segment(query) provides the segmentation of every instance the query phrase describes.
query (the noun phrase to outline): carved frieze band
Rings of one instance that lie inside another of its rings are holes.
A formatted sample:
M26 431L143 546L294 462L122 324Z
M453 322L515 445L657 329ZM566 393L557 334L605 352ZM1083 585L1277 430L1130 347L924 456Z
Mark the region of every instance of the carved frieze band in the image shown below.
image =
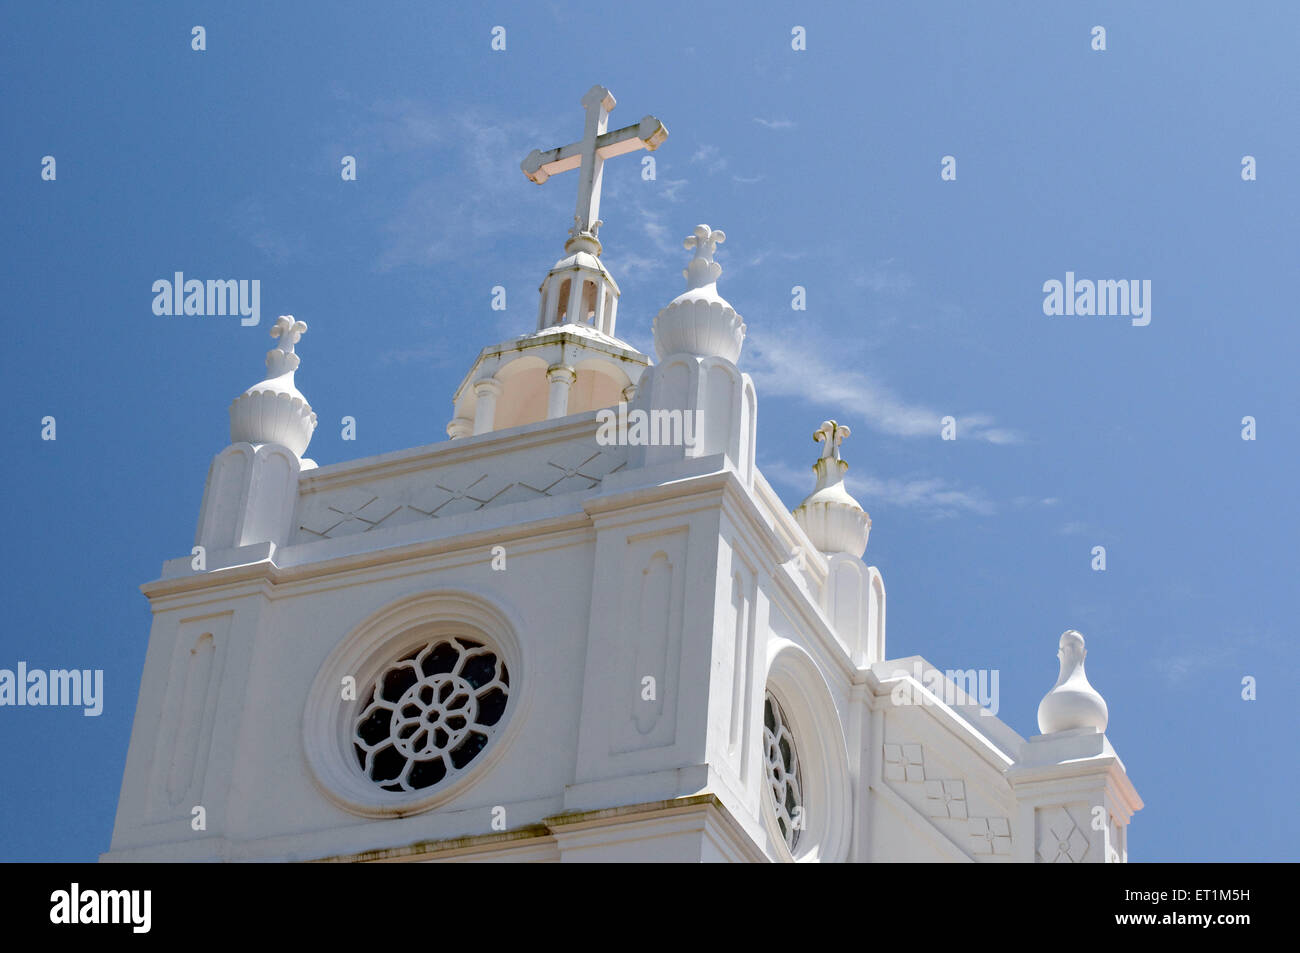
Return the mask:
M496 473L464 471L442 475L429 486L416 491L408 503L399 503L361 486L321 494L306 507L300 521L300 529L311 538L336 538L430 518L440 518L489 507L588 490L598 485L609 474L622 468L626 462L623 455L586 446L571 446L563 449L547 460L542 468L522 479L510 479Z

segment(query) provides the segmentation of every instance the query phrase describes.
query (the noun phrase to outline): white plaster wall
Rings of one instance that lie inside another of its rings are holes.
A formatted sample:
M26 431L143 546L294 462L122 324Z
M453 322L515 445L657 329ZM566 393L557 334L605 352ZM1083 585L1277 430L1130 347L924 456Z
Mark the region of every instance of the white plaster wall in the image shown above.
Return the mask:
M1124 827L1137 801L1108 747L1069 784L1031 773L1015 788L1007 776L1025 742L1008 726L968 705L893 705L891 672L913 660L874 661L884 648L882 589L826 612L827 564L750 463L721 452L628 469L625 448L602 449L593 442L594 415L577 416L308 472L300 478L292 546L255 545L226 552L214 572L193 573L187 557L166 564L163 580L147 585L155 615L109 859L306 859L352 855L464 838L474 846L449 850L447 859L637 859L941 861L1032 859L1042 820L1055 805L1105 801L1115 829L1089 834L1089 860L1126 847ZM511 672L512 712L464 786L442 803L405 817L363 817L325 794L304 750L304 710L318 674L338 645L379 612L425 592L473 593L507 617L523 650ZM809 826L792 858L770 823L761 750L763 698L769 685L788 711L802 747ZM671 804L707 793L717 799L701 816L622 817L577 828L555 819L660 802ZM546 823L554 841L491 840L498 806L510 831ZM976 819L996 819L1008 842L980 852ZM207 831L192 830L191 808L206 809ZM656 698L640 696L646 674L656 677ZM913 770L897 756L903 749L922 752ZM504 547L506 571L492 569L494 546ZM472 496L484 478L495 492Z
M490 832L493 806L505 806L510 827L536 822L561 808L564 789L574 775L594 540L588 534L571 532L544 544L507 541L507 571L493 572L489 548L477 548L351 574L277 586L274 601L258 593L240 599L231 630L219 634L217 648L227 662L220 675L212 745L193 803L207 808L207 836L238 840L293 836L293 842L269 848L272 856L320 856L408 842ZM509 742L509 757L501 758L459 798L437 811L395 820L367 819L351 814L324 797L312 777L303 754L303 710L309 689L325 657L346 634L375 611L412 594L447 588L483 592L521 623L520 638L533 642L526 682L512 683L512 689L530 692L528 718ZM168 712L161 707L168 682L161 673L176 652L176 639L191 608L161 612L154 625L113 850L171 841L184 845L182 853L203 857L202 836L190 830L190 803L177 806L172 824L143 825L152 760L172 757L159 729L180 716L186 700L173 698Z

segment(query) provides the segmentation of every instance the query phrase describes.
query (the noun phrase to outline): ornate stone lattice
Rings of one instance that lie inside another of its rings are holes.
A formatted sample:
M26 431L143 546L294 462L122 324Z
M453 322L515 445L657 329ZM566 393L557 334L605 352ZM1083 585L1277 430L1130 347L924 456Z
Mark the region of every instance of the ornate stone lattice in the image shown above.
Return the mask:
M764 717L764 750L766 775L778 826L789 849L793 851L797 845L803 826L803 792L797 748L783 711L769 691L765 696Z
M592 489L625 464L625 456L617 452L578 445L562 448L520 480L512 481L495 474L474 470L432 475L428 486L416 491L408 503L399 502L366 487L354 487L318 494L308 504L298 524L306 539L335 538L432 518L442 518L480 509Z
M510 680L505 664L494 651L479 642L460 637L438 639L392 663L378 677L356 720L353 744L360 765L366 776L388 792L412 792L430 787L460 774L489 743L506 710Z

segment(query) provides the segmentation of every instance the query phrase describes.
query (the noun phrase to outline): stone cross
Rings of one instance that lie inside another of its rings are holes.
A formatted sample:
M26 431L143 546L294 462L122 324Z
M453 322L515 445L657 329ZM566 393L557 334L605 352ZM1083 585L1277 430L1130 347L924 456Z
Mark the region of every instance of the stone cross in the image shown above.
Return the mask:
M716 282L722 271L721 266L713 260L717 245L725 242L726 238L724 231L712 229L706 224L696 225L693 234L684 239L684 245L687 250L694 249L694 257L682 274L687 279L688 289L693 290Z
M298 321L291 315L280 315L270 331L271 338L279 338L278 344L266 354L266 364L270 376L274 377L293 372L300 365L300 357L295 353L294 346L308 329L306 322Z
M301 321L296 321L292 315L280 315L270 331L271 338L279 338L278 349L290 354L294 353L294 346L308 329L307 324Z
M609 112L616 106L616 100L607 88L595 84L580 101L587 113L582 140L544 152L535 149L522 161L521 167L526 176L535 183L544 183L551 175L576 168L580 170L577 205L570 237L574 239L585 236L595 240L600 223L599 210L603 164L606 159L642 149L653 151L667 138L668 132L662 123L654 116L646 116L639 123L610 132L606 131Z
M718 229L712 229L706 223L696 226L693 234L684 239L684 247L688 250L695 249L695 257L701 257L712 263L716 252L716 246L726 241L725 233Z
M813 435L814 440L825 444L822 450L821 458L840 459L839 447L843 439L851 435L851 430L846 426L839 425L836 421L824 421L821 426Z

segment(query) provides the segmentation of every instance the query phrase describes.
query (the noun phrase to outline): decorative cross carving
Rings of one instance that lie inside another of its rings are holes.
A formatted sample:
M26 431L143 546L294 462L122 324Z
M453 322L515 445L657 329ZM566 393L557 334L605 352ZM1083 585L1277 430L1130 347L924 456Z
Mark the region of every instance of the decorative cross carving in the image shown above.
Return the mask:
M713 230L706 224L697 225L692 235L687 237L684 242L684 247L688 250L694 248L696 257L712 262L716 251L716 245L723 243L726 239L725 233L721 230Z
M270 330L271 338L278 338L280 342L267 353L266 360L269 376L276 377L296 370L300 363L300 357L294 352L294 346L307 330L307 323L300 321L296 321L292 315L280 315Z
M974 854L994 854L1005 855L1010 853L1012 842L1010 826L1007 817L971 817L969 824L970 847Z
M926 780L924 784L928 812L931 817L962 819L967 819L967 805L965 797L964 784L960 779L948 779L946 780Z
M1082 861L1088 850L1088 842L1069 813L1063 807L1057 809L1042 835L1038 849L1039 856L1046 862L1069 862L1078 863Z
M843 439L851 435L851 430L846 426L840 425L833 420L823 422L821 426L813 435L814 441L825 443L821 454L821 458L841 459L839 449Z
M696 254L683 273L691 290L716 282L722 271L721 266L713 261L717 245L725 242L726 236L722 230L713 230L707 224L696 225L693 234L684 239L684 246L687 250L694 249Z
M668 132L662 123L654 116L646 116L639 123L610 132L606 131L609 112L616 106L616 100L607 88L595 84L580 101L586 112L583 139L549 151L534 150L521 162L521 169L528 178L538 184L544 183L552 174L580 168L578 195L573 227L570 231L571 240L584 236L595 241L600 224L599 211L603 165L606 159L643 149L653 151L667 138Z
M270 334L272 338L280 338L278 349L290 354L294 354L294 346L308 329L307 323L300 321L296 321L292 315L280 315L271 329Z

